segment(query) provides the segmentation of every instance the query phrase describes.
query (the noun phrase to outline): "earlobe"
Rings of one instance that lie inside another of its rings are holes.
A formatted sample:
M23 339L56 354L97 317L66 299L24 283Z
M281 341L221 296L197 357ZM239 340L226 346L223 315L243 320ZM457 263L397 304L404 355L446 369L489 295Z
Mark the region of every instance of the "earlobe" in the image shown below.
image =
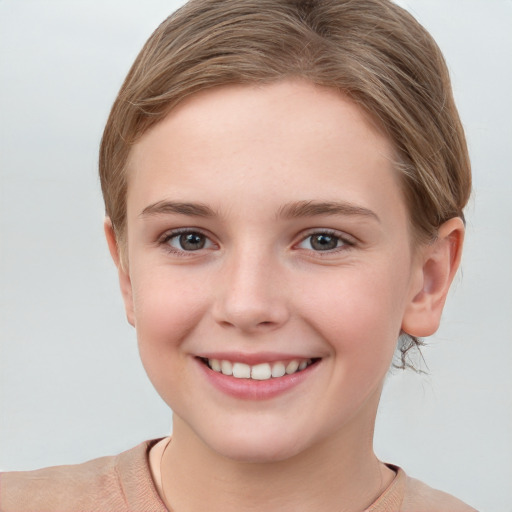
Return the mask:
M402 330L408 334L418 337L431 336L438 329L442 312L449 289L460 263L464 236L464 225L462 219L456 217L445 222L439 229L437 239L422 250L417 266L414 270L416 274L414 281L416 287L411 292L411 298L407 305L402 324Z
M117 268L120 287L125 307L126 314L128 322L133 326L135 326L135 318L133 306L133 299L131 282L128 265L124 261L122 257L117 239L110 218L106 216L104 223L104 229L107 242L111 256Z

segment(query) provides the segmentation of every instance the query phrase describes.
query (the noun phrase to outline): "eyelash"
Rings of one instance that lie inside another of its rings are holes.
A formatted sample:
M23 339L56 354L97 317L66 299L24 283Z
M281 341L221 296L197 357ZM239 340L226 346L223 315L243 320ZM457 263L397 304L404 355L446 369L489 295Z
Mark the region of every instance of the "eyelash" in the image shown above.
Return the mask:
M337 240L340 245L332 249L322 250L304 249L313 252L320 257L334 254L340 252L349 250L356 245L355 240L347 235L330 229L318 229L316 230L312 230L304 237L301 240L296 246L305 242L309 239L310 240L314 237L319 235L330 237Z
M188 228L182 228L166 232L158 241L158 245L164 247L168 252L178 256L186 257L196 252L199 252L202 248L196 250L192 250L188 251L184 249L178 249L170 245L171 240L178 237L182 235L198 235L202 237L212 245L214 245L209 236L198 229Z
M306 236L302 237L298 243L294 244L294 248L310 239L310 240L315 236L326 236L337 240L337 244L342 244L331 249L322 250L318 250L303 248L302 249L313 253L321 257L340 252L349 250L356 245L355 240L347 235L343 235L336 231L328 229L319 229L315 230L311 230ZM200 252L204 247L194 250L177 249L168 243L173 239L183 235L198 235L211 245L215 244L208 235L197 229L187 228L181 228L167 232L157 241L158 245L162 246L169 252L178 256L186 257L196 252Z

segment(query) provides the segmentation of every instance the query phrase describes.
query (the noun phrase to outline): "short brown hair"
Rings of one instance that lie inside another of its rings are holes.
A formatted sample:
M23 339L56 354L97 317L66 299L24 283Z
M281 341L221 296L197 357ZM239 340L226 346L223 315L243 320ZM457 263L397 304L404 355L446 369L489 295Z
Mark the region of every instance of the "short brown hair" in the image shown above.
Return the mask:
M443 221L455 216L463 218L463 209L469 198L471 186L470 164L463 129L453 100L448 71L440 50L430 35L407 11L386 0L191 0L162 23L151 36L134 62L112 108L101 142L99 168L106 209L118 237L123 238L126 219L126 164L131 147L149 128L157 123L179 102L198 91L225 84L267 83L297 76L319 85L338 89L351 98L371 115L394 143L399 156L397 166L415 234L423 238L432 238Z

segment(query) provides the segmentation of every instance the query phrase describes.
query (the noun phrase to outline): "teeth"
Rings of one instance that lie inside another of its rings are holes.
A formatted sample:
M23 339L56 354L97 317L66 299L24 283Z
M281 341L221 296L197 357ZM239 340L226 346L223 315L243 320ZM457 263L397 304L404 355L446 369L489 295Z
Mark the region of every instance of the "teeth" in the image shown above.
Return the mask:
M280 362L278 362L273 365L271 375L272 373L272 377L276 378L284 376L286 372L286 369L284 364Z
M299 362L296 360L291 360L286 367L286 373L289 374L295 373L299 367Z
M222 360L221 363L221 372L225 375L232 375L232 363L226 360Z
M256 365L252 366L251 373L251 378L257 380L267 380L271 378L272 374L270 364L266 363Z
M246 378L246 379L250 378L251 374L251 368L249 365L242 363L237 362L233 364L233 377L238 378Z
M292 360L287 363L282 362L266 363L262 363L251 366L247 364L239 362L231 362L227 360L208 359L208 365L213 371L237 378L243 379L266 380L273 378L277 378L292 374L303 370L313 362L312 359L304 360Z
M216 359L208 360L211 367L214 371L219 372L221 371L221 365L220 361Z

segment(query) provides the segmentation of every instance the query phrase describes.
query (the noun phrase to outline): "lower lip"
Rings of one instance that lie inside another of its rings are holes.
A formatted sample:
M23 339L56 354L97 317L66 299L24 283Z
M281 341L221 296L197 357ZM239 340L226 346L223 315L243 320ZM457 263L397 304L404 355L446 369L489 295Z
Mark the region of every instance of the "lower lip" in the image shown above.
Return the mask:
M223 393L238 399L251 400L265 400L273 398L285 393L291 390L306 380L309 376L313 374L321 361L317 361L303 370L296 373L277 378L272 378L265 380L260 380L237 378L214 371L201 361L197 360L199 366L203 373L212 385Z

